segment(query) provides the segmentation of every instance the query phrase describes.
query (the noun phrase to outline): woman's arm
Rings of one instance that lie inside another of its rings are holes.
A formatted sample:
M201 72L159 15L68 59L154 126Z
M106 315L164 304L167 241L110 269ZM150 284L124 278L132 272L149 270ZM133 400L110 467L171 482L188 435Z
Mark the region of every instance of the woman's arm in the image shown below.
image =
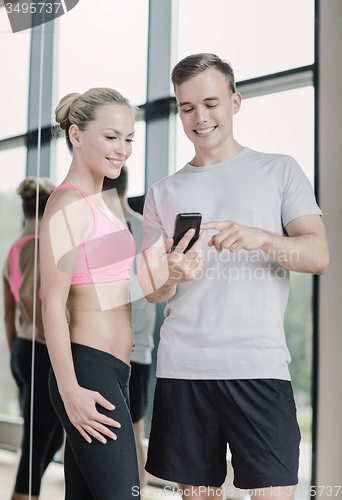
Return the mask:
M93 222L91 211L87 204L74 204L75 211L79 210L80 214L74 214L77 218L78 222L70 240L64 209L67 205L70 212L70 205L76 201L80 201L78 193L67 191L56 193L50 200L47 205L41 226L39 242L40 246L41 291L42 299L42 314L46 341L52 365L57 382L59 391L69 418L72 423L89 443L93 437L104 443L106 442L104 435L116 440L115 434L108 429L107 425L119 427L118 423L97 411L96 402L108 410L114 409L114 405L96 392L87 390L79 386L74 368L71 350L69 329L65 311L71 282L73 263L77 248L71 253L73 242L79 243L84 239L84 235L89 229L89 218ZM68 253L71 255L70 261L64 264L63 270L58 269L57 264L60 258Z
M196 242L186 254L184 252L194 234L194 230L189 230L180 241L174 251L170 253L173 243L173 238L168 238L162 247L150 247L143 251L138 279L147 300L152 303L161 302L169 299L175 296L177 284L189 281L195 278L203 267L202 252L202 248L206 234L203 231Z
M9 285L9 264L7 259L5 266L3 276L3 285L4 307L4 316L6 335L10 351L11 350L15 339L17 335L15 320L16 316L16 302Z

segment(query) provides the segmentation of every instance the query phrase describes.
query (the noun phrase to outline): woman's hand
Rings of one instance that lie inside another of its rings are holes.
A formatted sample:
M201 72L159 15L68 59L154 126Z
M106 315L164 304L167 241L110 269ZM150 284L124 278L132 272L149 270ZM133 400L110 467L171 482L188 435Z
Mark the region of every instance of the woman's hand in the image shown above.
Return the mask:
M107 426L119 428L121 427L120 423L108 417L97 410L96 403L108 410L114 410L115 406L104 398L100 393L83 388L79 386L76 391L74 391L63 398L64 405L69 418L71 422L76 428L88 443L92 442L92 437L104 444L108 441L105 436L114 440L118 438Z

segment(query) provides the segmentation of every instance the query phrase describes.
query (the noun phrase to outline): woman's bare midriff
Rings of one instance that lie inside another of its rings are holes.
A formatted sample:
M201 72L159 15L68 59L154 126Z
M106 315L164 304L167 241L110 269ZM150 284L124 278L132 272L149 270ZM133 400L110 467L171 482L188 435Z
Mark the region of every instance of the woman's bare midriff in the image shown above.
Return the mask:
M129 364L133 342L133 332L131 320L131 312L129 280L122 280L111 283L76 285L71 285L67 304L67 308L70 316L69 321L70 338L71 342L89 346L107 352Z

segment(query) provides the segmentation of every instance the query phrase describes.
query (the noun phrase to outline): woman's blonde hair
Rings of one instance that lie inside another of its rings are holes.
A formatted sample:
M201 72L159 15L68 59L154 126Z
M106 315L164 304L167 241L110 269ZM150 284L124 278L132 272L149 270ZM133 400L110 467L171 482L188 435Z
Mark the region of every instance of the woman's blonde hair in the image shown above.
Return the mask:
M96 113L99 108L107 104L112 104L125 105L131 110L134 116L136 109L130 105L129 100L121 95L118 91L110 88L92 88L83 94L75 93L68 94L61 99L55 111L56 121L65 132L67 145L72 154L73 149L69 134L70 125L75 124L82 131L86 130L87 125L96 118Z
M36 214L36 204L37 182L37 177L28 177L22 181L18 188L17 192L21 197L23 201L23 210L25 218L34 218ZM45 206L49 197L55 189L54 185L50 179L46 177L40 177L38 183L39 181L39 199L38 216L42 217L44 212Z

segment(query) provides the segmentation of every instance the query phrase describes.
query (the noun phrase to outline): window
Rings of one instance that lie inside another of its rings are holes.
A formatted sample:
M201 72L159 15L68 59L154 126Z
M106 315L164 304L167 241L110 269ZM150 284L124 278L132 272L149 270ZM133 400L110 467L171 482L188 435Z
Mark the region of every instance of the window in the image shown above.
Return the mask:
M0 106L1 110L0 131L0 139L20 135L26 133L28 117L28 93L29 71L30 54L31 30L27 30L13 35L5 8L0 8L0 25L1 41L0 64L2 75L0 82Z
M206 0L189 0L178 2L178 60L192 53L207 52L212 52L231 62L235 71L236 79L239 81L303 66L310 65L314 62L314 0L308 0L243 0L237 1L231 0L212 0L209 5Z
M237 141L243 145L248 145L250 148L269 153L281 153L294 156L313 185L314 179L314 90L312 86L243 100L241 109L234 119L234 135Z
M130 197L140 196L144 194L145 188L145 151L146 129L146 125L144 121L138 121L135 125L135 132L132 156L128 159L127 163L129 175L129 185L127 195Z
M248 99L243 102L240 112L235 116L235 137L240 143L261 151L289 154L297 160L312 184L314 183L314 90L312 86ZM311 469L311 433L312 413L311 404L312 374L311 370L312 360L312 336L313 332L312 317L312 276L299 273L291 273L291 281L290 294L285 319L285 330L288 346L291 353L292 361L289 367L297 406L298 419L302 435L300 467L300 481L301 486L298 490L298 498L305 498L304 492L309 485Z
M146 99L148 16L148 0L132 0L128 2L109 2L102 0L95 3L91 0L82 0L75 9L59 19L58 69L57 73L58 77L57 92L58 99L71 92L78 92L82 93L93 87L109 87L114 88L120 92L134 104L144 103Z
M55 82L53 110L64 95L74 92L82 93L93 87L111 87L119 91L135 105L144 104L146 100L148 23L149 4L148 0L136 0L129 2L114 3L102 1L95 3L90 0L82 0L75 8L56 22L57 30L59 34L56 55L57 70ZM133 146L133 153L127 163L130 171L128 197L144 195L145 179L145 122L139 120L135 127L136 133ZM72 159L67 149L64 137L56 140L56 153L53 159L52 177L57 185L65 178ZM73 55L77 47L77 58ZM54 113L51 122L55 123Z

